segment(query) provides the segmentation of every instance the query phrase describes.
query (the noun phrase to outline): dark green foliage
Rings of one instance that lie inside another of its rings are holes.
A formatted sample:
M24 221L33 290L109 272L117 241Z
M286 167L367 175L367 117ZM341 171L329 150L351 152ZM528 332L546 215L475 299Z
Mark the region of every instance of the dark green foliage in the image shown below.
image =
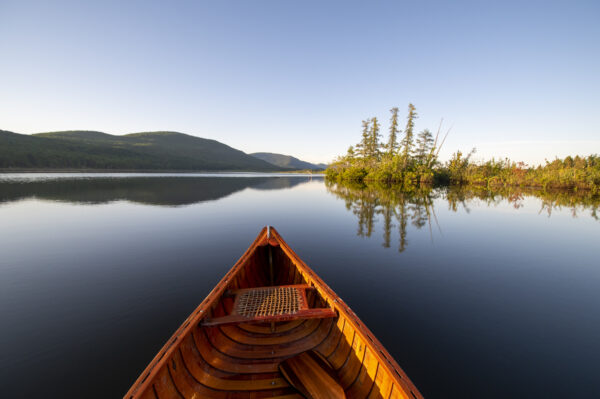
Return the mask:
M475 153L475 149L473 149L465 156L463 156L462 152L458 151L452 155L446 166L446 170L448 171L448 178L451 183L456 184L462 184L467 182L466 174L468 169L471 156Z
M429 159L432 151L434 147L434 141L433 136L429 130L425 129L418 135L416 143L415 156L416 161L421 165L428 167L430 167L429 163Z
M596 193L600 191L600 159L598 155L567 157L563 160L557 159L551 162L547 161L545 166L529 167L521 161L517 163L506 159L502 161L493 160L482 163L470 163L468 157L463 157L458 151L444 167L438 169L436 173L442 181L458 184L467 184L494 188L514 186L527 187L537 187L547 189L569 189L573 190L588 189Z
M375 159L380 159L380 149L381 145L380 140L381 136L380 131L380 126L378 120L374 117L371 121L371 129L369 135L368 142L368 146L367 157Z
M397 135L399 133L398 126L398 114L399 110L396 106L390 110L392 116L390 117L389 138L386 147L387 154L392 157L396 152L398 148Z
M208 171L231 170L277 171L282 169L216 141L174 132L158 132L138 133L121 136L115 136L99 132L87 131L73 131L44 133L32 135L23 135L0 130L0 169L91 169L124 170L204 170Z
M404 137L401 143L401 146L403 150L403 154L404 166L408 164L412 150L413 144L413 135L415 120L418 117L415 106L411 103L408 107L408 111L407 122L404 132Z
M434 181L432 167L437 163L437 145L429 131L422 132L419 136L417 155L413 155L413 138L414 122L417 117L416 108L410 103L405 135L399 152L395 135L399 132L397 128L398 118L398 108L391 108L392 116L390 120L390 136L385 147L385 152L381 154L380 133L380 126L376 117L363 122L363 133L361 142L356 146L359 150L355 153L349 153L330 166L327 171L327 178L337 180L363 180L389 182L393 182L408 186Z
M444 164L438 163L438 153L446 138L444 137L438 145L439 131L435 138L427 128L420 132L414 146L413 139L414 122L417 117L416 108L410 103L404 137L397 153L389 152L394 141L393 136L389 138L384 157L379 153L377 136L378 126L376 118L371 119L371 123L363 120L363 140L356 147L361 149L358 153L350 152L329 166L326 172L327 178L331 181L373 181L396 184L406 189L422 185L441 184L465 185L466 184L490 187L506 187L510 186L552 188L564 188L573 190L588 189L594 192L600 191L600 159L598 155L567 157L563 160L557 159L542 166L532 168L521 162L516 163L507 159L502 161L493 160L482 163L471 163L471 156L475 153L475 149L465 155L460 151L455 152L449 161ZM390 135L395 134L395 111L393 107L390 130Z
M346 157L349 159L354 159L355 157L355 152L353 146L350 146L347 151Z
M360 142L356 146L357 152L360 158L368 158L369 138L370 124L370 120L362 120L362 137Z

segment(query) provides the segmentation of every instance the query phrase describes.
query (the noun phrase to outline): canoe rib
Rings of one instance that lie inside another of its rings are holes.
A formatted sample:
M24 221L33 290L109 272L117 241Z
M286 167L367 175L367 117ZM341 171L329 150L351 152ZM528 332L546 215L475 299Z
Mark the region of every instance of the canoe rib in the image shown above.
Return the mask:
M300 398L296 390L289 385L278 370L278 366L282 361L310 350L316 351L332 365L348 398L398 398L419 399L423 397L388 352L354 313L291 249L274 228L270 228L270 238L265 227L248 249L205 299L183 323L150 363L123 398L152 398L160 399L177 398L260 398L265 397ZM330 318L284 320L271 320L267 323L253 324L209 324L232 313L234 300L232 291L277 285L304 285L309 288L305 298L311 312L323 310ZM273 269L268 268L270 255Z

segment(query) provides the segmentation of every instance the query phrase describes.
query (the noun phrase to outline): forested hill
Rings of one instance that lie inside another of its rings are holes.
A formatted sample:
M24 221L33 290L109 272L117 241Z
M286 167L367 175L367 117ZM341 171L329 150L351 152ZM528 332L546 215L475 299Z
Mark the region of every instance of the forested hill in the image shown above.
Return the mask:
M304 161L301 160L292 156L274 153L262 152L255 153L251 153L250 155L259 159L261 159L274 165L285 168L289 168L298 170L302 169L323 170L327 168L327 165L323 164L315 164Z
M119 136L93 131L66 131L26 135L0 130L0 169L94 169L131 170L232 171L276 171L287 170L251 156L217 141L197 137L177 132L150 132L130 134Z

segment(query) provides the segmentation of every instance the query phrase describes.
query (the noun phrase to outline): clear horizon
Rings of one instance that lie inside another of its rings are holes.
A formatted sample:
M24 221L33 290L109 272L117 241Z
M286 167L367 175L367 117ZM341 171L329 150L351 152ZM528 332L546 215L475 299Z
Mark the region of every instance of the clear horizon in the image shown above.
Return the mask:
M442 117L446 128L453 127L441 154L443 160L456 150L467 152L476 146L475 159L504 158L535 164L556 156L600 154L600 123L595 116L600 106L600 26L597 22L600 4L592 1L562 2L507 2L483 5L477 2L369 3L308 1L300 3L270 1L205 3L117 2L88 3L70 2L5 1L0 4L0 88L0 129L29 134L57 130L95 130L113 134L168 130L214 139L245 152L274 152L293 156L309 162L329 162L359 140L361 120L375 116L383 122L382 133L386 133L390 108L398 106L404 120L409 101L416 105L419 116L416 128L436 131Z

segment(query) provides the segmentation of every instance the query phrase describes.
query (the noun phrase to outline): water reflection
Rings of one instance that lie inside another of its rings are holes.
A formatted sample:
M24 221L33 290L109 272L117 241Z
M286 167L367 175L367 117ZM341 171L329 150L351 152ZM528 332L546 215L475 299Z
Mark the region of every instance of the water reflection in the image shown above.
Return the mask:
M403 192L377 186L330 186L306 177L278 176L97 176L56 177L27 175L27 179L0 174L0 317L5 327L0 332L0 370L5 398L48 396L66 398L109 398L121 396L176 329L236 261L263 225L276 225L293 248L346 301L398 361L427 398L511 398L517 390L521 397L597 397L597 366L600 362L600 312L593 311L600 298L598 198L586 193L470 190L426 190ZM109 368L112 377L89 388ZM356 237L357 219L360 233L370 239ZM177 206L205 201L197 206ZM62 383L67 374L71 383Z
M464 188L453 188L444 191L444 198L448 201L450 208L454 211L458 210L458 204L468 211L470 202L477 200L481 201L488 206L496 206L505 201L511 204L514 209L519 209L523 207L524 200L528 197L533 197L540 200L540 205L539 214L546 214L549 218L555 210L569 209L573 217L589 212L589 216L596 220L600 220L598 214L598 209L600 206L600 195L587 190L574 191L557 190L547 191L539 189L527 188L507 188L491 190L490 189L473 187L468 189Z
M389 249L393 229L397 227L399 234L398 252L404 252L407 246L407 229L409 223L417 229L428 228L432 240L434 228L440 229L434 203L437 199L448 202L448 208L453 212L463 209L468 213L473 202L483 203L488 206L498 206L507 201L516 210L521 209L526 197L537 197L541 203L539 213L550 217L554 211L566 208L570 209L572 216L576 217L584 212L588 212L593 219L599 220L598 211L600 204L600 196L588 191L573 192L540 190L519 188L507 188L494 191L482 188L440 188L422 187L411 190L405 190L376 183L370 184L342 183L326 182L327 191L345 201L346 208L356 216L358 221L357 236L370 237L374 232L378 214L382 216L383 226L383 246Z
M259 176L235 177L215 176L211 177L161 176L159 177L106 177L70 178L39 180L10 180L0 181L0 203L10 202L34 198L52 201L77 203L78 204L100 204L123 200L148 205L171 206L180 206L219 199L248 188L260 190L287 189L311 181L314 177L306 176L273 177Z

